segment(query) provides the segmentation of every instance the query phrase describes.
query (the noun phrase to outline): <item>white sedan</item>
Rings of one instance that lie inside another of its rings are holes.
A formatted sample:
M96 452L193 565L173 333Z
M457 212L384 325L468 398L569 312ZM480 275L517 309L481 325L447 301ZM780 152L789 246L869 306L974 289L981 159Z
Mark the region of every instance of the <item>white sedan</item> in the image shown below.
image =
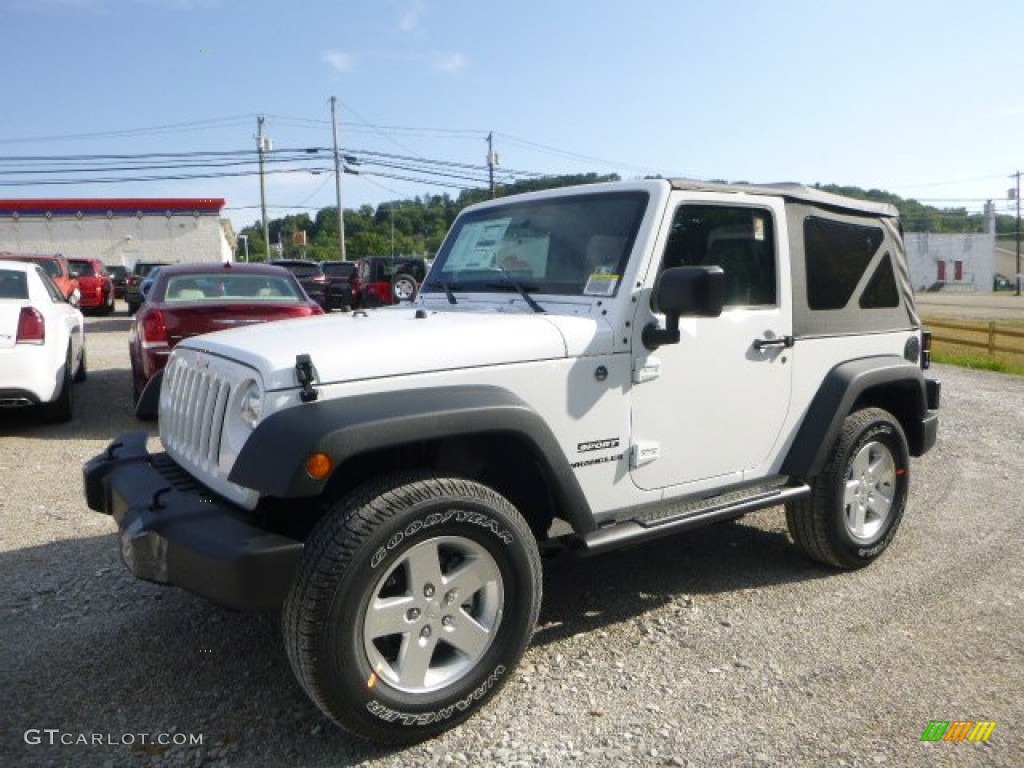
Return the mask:
M40 406L44 416L51 421L71 420L73 408L73 382L85 380L86 364L84 340L84 323L82 313L68 301L42 268L35 263L0 261L0 407Z

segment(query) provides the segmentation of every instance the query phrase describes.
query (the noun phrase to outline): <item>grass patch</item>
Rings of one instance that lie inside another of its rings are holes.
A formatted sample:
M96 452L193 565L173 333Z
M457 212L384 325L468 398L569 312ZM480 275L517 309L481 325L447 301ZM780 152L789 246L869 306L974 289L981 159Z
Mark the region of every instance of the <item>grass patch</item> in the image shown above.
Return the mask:
M1017 375L1024 375L1024 364L1011 362L999 359L993 359L983 355L968 353L952 353L933 350L932 355L932 360L937 363L953 365L970 369L986 370Z

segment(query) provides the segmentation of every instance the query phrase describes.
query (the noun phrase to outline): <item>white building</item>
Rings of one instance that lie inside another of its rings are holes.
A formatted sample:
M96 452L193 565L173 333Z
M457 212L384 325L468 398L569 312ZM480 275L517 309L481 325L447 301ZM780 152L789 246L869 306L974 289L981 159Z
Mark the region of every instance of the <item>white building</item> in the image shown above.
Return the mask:
M168 262L229 261L233 259L235 241L230 226L219 217L225 202L222 198L96 198L92 199L34 199L0 200L0 250L25 253L60 253L70 257L94 257L109 265L122 264L130 269L139 260Z
M914 291L935 290L951 290L991 292L993 288L995 249L995 234L960 234L906 233L904 237L912 283Z

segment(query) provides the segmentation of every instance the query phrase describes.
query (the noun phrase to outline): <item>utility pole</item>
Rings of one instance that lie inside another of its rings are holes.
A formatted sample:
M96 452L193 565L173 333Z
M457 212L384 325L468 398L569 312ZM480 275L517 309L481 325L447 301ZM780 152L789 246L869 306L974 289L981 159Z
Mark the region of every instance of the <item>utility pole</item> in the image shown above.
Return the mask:
M257 142L259 157L259 168L261 203L261 211L263 234L266 252L265 257L269 263L271 256L270 251L269 230L269 226L267 216L264 167L264 157L266 152L270 149L271 143L269 138L263 136L263 130L264 118L261 114L258 118L258 127Z
M489 132L487 139L488 147L488 153L487 158L489 173L489 182L490 196L492 199L496 196L495 191L494 170L496 162L493 147L493 132Z
M342 261L346 260L345 237L342 203L341 180L342 172L338 148L338 131L336 115L336 97L332 96L330 100L331 106L335 174L336 188L336 198L339 232L339 254Z
M1016 179L1016 189L1010 191L1014 193L1016 204L1016 271L1015 275L1016 287L1015 296L1021 296L1022 281L1021 268L1021 210L1020 187L1021 171L1017 172L1009 177Z

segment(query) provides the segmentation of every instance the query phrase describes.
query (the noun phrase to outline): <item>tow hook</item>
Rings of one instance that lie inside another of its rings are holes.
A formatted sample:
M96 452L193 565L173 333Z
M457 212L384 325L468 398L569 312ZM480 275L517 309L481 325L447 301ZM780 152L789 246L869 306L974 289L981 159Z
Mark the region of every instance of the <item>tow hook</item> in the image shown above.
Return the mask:
M301 354L296 356L295 370L297 383L303 388L300 394L301 401L305 403L316 401L319 396L319 392L313 387L313 383L315 376L315 371L309 354Z

